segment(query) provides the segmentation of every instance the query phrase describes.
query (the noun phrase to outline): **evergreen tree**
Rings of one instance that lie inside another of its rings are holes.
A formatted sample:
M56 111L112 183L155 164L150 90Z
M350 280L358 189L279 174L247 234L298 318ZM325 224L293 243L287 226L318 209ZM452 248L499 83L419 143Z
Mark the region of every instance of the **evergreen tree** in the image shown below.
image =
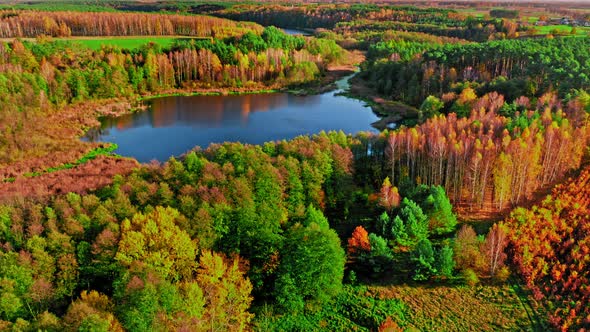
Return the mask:
M424 239L418 242L411 256L411 260L413 261L415 265L414 280L427 280L438 272L435 265L435 260L434 251L431 243L428 239Z
M425 206L425 211L428 216L429 228L432 233L438 235L453 232L457 224L457 220L455 215L452 210L452 205L442 186L434 186L430 188L430 194L427 198L424 204Z
M369 234L369 241L371 246L371 250L366 252L361 253L359 259L359 263L372 271L373 276L378 276L384 272L392 268L392 252L390 248L389 248L385 239L373 233Z
M439 275L448 278L452 277L455 264L453 256L453 250L450 246L445 244L437 253L437 259L436 263L437 270Z
M398 244L405 246L410 246L412 247L422 240L427 238L429 233L428 230L428 220L420 206L413 201L406 198L404 198L399 216L404 222L405 228L405 232L407 235L407 240L401 238L401 243L398 239Z

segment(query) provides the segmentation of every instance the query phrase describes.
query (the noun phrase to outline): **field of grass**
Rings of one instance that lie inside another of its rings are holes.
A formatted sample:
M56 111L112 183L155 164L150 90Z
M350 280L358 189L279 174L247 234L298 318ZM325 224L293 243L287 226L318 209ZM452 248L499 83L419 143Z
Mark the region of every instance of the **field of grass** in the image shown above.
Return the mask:
M106 4L90 4L85 2L69 1L57 1L53 2L30 2L25 4L21 3L0 4L0 10L32 10L55 11L68 11L91 12L115 12L116 10Z
M88 37L80 37L57 39L60 40L66 40L75 42L94 50L99 50L103 46L115 46L124 49L135 49L151 42L157 43L163 48L169 48L176 40L185 39L197 39L190 37L162 36L138 36L134 37L98 37L94 38Z
M432 285L418 285L370 286L369 292L378 294L379 298L400 300L410 308L407 319L415 329L422 331L520 331L536 331L546 329L546 323L540 320L528 305L528 301L524 295L520 294L518 286L507 285L480 285L472 287L466 286Z
M102 46L111 46L129 50L136 49L151 42L155 43L164 49L169 48L176 40L190 40L209 39L205 37L167 36L114 36L110 37L79 37L57 38L44 38L43 41L57 41L70 42L94 50L100 50ZM20 38L21 40L34 43L38 41L36 38ZM15 38L1 38L0 42L12 42Z
M573 27L566 25L548 25L546 26L535 26L537 33L543 35L548 34L552 34L557 31L560 34L571 34ZM587 35L590 31L590 27L575 27L576 35L580 35L583 36Z

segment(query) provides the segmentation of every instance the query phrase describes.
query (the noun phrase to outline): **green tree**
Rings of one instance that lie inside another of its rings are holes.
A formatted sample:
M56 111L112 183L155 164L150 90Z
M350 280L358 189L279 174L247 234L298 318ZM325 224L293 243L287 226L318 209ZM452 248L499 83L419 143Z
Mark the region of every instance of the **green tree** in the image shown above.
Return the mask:
M178 219L182 217L177 210L170 208L157 207L152 211L146 214L136 213L131 220L125 219L121 225L121 239L119 243L119 250L114 258L127 268L136 265L155 270L163 277L175 280L190 277L195 264L196 246L185 231L181 230L177 225Z
M411 200L404 198L402 202L402 207L398 216L404 221L404 230L407 235L407 239L400 237L396 237L396 241L403 246L408 246L412 247L422 240L427 238L429 233L428 228L429 228L428 219L418 204Z
M281 252L281 260L275 285L275 295L277 303L288 312L294 313L303 310L305 303L321 305L325 303L341 291L345 259L345 254L340 245L340 240L335 232L327 227L323 227L315 223L311 223L307 228L300 224L293 226L287 235L284 246Z
M435 260L434 251L431 242L427 239L422 239L416 246L411 256L411 260L415 265L415 271L413 279L416 280L428 280L432 275L436 274L437 270L435 264Z
M328 229L329 227L329 223L327 219L321 211L310 204L306 210L305 218L304 222L304 226L308 226L314 223L321 227L321 228Z
M369 234L370 251L362 252L361 253L358 260L361 265L372 271L373 276L378 276L384 272L392 269L392 250L389 248L385 239L373 233Z
M406 231L406 227L403 220L401 219L399 215L394 218L391 229L392 237L398 244L407 243L409 242L408 235Z
M253 51L257 53L262 51L266 49L267 45L264 39L260 36L252 32L247 32L239 38L237 45L238 49L240 49L242 53L247 54L251 51Z
M25 314L25 308L27 301L29 290L33 282L33 271L18 262L18 254L15 252L9 252L7 253L0 253L0 319L5 320L12 320L21 317Z
M437 253L436 267L439 275L449 278L452 277L455 263L453 256L453 250L451 246L445 244Z
M163 307L165 299L168 309L172 309L170 303L172 297L168 288L170 284L159 279L157 275L151 272L143 273L143 276L127 273L119 280L115 284L115 292L114 296L117 302L117 311L123 325L127 330L145 332L154 330L157 323L155 319L160 319L166 312ZM176 305L181 306L178 300Z
M431 233L438 235L450 233L454 230L457 224L457 219L452 210L452 205L444 189L440 186L434 186L430 188L430 194L424 203L425 208L424 209L428 217L429 228Z
M376 224L376 227L379 233L380 234L386 238L392 238L393 234L391 233L392 229L392 225L390 216L389 215L385 210L379 217Z
M429 95L423 102L420 107L421 117L423 119L427 119L440 114L440 110L444 107L444 102L435 96Z

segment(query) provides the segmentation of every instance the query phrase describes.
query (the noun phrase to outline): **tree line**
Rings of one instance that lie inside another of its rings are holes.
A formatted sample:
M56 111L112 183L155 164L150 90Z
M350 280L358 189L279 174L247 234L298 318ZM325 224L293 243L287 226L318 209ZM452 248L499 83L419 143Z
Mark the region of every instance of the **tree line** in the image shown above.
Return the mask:
M433 8L421 8L410 6L391 6L359 4L344 5L292 6L273 5L269 6L243 5L237 5L214 12L214 15L242 21L251 21L266 25L274 25L282 27L293 28L301 27L330 29L341 35L349 34L354 32L383 31L389 30L419 32L435 35L479 41L485 41L492 38L516 37L515 33L524 29L508 19L482 18L465 15L449 9Z
M259 25L239 22L207 16L197 15L157 14L135 13L101 12L47 11L0 11L0 37L5 38L28 37L34 38L41 35L57 37L82 36L155 36L175 35L220 38L239 35L252 30L260 33L262 29Z
M454 204L473 210L485 207L500 210L521 204L532 196L538 189L565 178L569 171L579 168L586 150L590 133L587 121L575 126L559 111L555 113L546 108L542 115L535 112L525 113L515 120L500 116L491 111L486 112L487 106L474 110L468 118L459 118L454 114L433 117L421 125L411 128L403 128L374 137L368 136L364 141L364 147L354 151L358 170L359 174L370 175L363 180L374 183L388 176L392 184L402 187L408 182L443 186Z
M464 17L455 11L446 9L422 8L411 6L386 6L363 4L330 5L325 4L316 6L252 5L235 5L212 14L240 21L252 21L264 25L274 25L284 27L329 28L334 28L338 22L347 22L363 18L376 21L395 21L402 22L427 23L451 26L459 26Z
M459 94L466 86L476 90L479 96L495 91L505 96L509 102L521 97L538 98L547 92L556 91L561 99L575 90L587 90L590 86L587 64L587 53L583 51L590 43L590 38L557 38L555 39L533 39L490 41L485 43L463 44L449 44L426 50L420 57L404 61L374 62L368 64L364 72L366 77L379 92L394 99L401 100L413 105L418 105L429 95L452 97L451 93Z

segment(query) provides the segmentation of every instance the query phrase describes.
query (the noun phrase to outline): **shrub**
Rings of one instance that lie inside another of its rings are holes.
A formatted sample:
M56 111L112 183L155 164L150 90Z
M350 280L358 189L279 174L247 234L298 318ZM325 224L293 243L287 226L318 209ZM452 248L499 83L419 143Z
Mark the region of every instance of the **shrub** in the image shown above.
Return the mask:
M478 284L479 282L479 277L478 279L476 272L471 269L466 269L462 271L462 276L466 284L470 286L474 286Z

